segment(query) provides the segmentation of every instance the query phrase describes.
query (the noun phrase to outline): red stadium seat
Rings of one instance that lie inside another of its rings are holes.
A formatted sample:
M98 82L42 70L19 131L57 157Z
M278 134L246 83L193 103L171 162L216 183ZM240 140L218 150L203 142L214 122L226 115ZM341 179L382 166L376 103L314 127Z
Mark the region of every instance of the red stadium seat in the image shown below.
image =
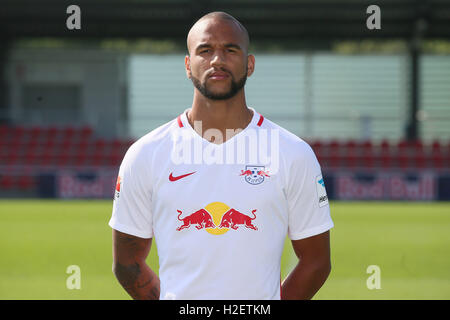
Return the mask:
M450 154L446 154L448 155L444 156L444 168L446 169L450 169Z
M371 168L375 166L375 156L372 150L373 149L364 149L362 153L362 159L361 166L365 167L366 168Z
M94 154L91 158L91 165L94 166L102 166L103 164L104 157L103 154L99 153L98 154Z
M397 149L400 151L406 151L406 150L408 146L408 142L405 140L400 140L397 144Z
M26 165L38 165L38 157L36 151L37 150L30 149L26 152L24 161Z
M74 165L77 166L83 166L87 164L87 157L85 153L83 152L79 152L81 153L77 153L74 157Z
M320 157L322 161L322 165L325 167L330 167L335 168L339 166L341 161L339 151L339 144L337 140L333 140L327 143L326 143L321 147L321 151L316 153L320 155Z
M17 126L12 129L12 134L14 137L17 136L23 136L25 132L25 128L21 126Z
M427 165L427 157L424 151L416 151L413 156L413 163L414 167L418 169L422 169L426 167Z
M107 160L107 165L112 166L119 166L120 164L121 159L122 159L121 155L117 153L114 153L107 157L106 162Z
M390 143L388 139L382 139L380 143L380 147L383 149L385 149L389 148L391 144Z
M357 145L356 141L352 140L347 140L349 141L345 142L345 146L347 149L347 150L351 149L349 150L354 150L357 146Z
M405 169L410 167L409 158L409 156L406 150L399 150L398 154L396 155L398 167Z
M417 152L422 152L424 151L424 147L422 141L420 140L415 140L413 141L409 141L408 144L408 149L411 155L415 155L413 154Z
M61 150L69 150L72 146L74 143L74 141L70 138L65 137L60 143L57 148Z
M381 152L389 152L390 150L390 146L391 148L389 141L385 139L383 140L382 140L380 144L380 148Z
M432 152L431 159L432 163L432 167L439 169L444 167L444 157L443 153L439 152L434 152L433 154Z
M358 152L356 148L356 143L355 146L351 146L349 147L346 143L346 149L343 154L341 158L340 165L344 167L353 168L354 168L359 166L359 157L360 159Z
M106 141L102 139L97 139L99 140L96 140L94 144L95 146L95 152L100 151L104 149L106 145Z
M59 129L57 127L53 126L52 126L50 127L49 127L47 131L47 135L52 137L55 138L56 138L59 132Z
M398 148L400 152L406 151L407 152L413 152L423 150L423 143L419 140L407 141L409 140L402 140L398 142L397 147Z
M8 127L5 125L0 125L0 139L6 138L7 134L8 136L9 131L9 127Z
M327 169L329 166L329 159L328 155L324 154L318 156L318 160L323 170L325 168Z
M50 150L54 148L56 144L56 140L54 136L47 136L45 140L43 141L43 145L44 149Z
M88 150L89 145L88 141L85 141L83 140L81 141L75 145L74 149L77 155L78 154L86 154Z
M349 141L345 142L344 147L342 150L344 152L346 159L345 161L349 161L347 164L348 166L353 167L356 165L356 162L354 163L353 161L357 161L356 158L358 152L357 149L357 145L356 141L352 140L347 140Z
M363 153L366 152L372 152L373 146L372 142L370 140L366 140L360 143L360 147Z
M340 166L341 164L341 159L339 153L339 149L336 148L338 147L332 147L337 149L332 149L329 151L328 158L328 166L332 168L336 168Z
M0 178L0 189L6 190L11 189L14 185L14 181L13 176L9 175L1 175Z
M24 141L24 137L25 129L22 127L15 127L12 131L12 135L9 139L11 144L15 145L19 145L23 143Z
M377 158L378 158L378 166L385 169L390 168L395 166L394 158L393 157L389 151L382 151Z
M62 152L56 156L57 161L57 165L60 166L68 166L70 163L71 158L69 154L65 152Z
M42 128L40 127L35 126L33 127L32 127L30 132L31 134L31 138L34 139L39 139L42 133Z
M92 128L88 126L85 126L81 128L81 139L86 139L90 138L93 132Z
M62 137L63 141L69 142L70 143L74 137L75 133L75 129L72 127L65 127L62 131Z
M328 143L329 152L338 150L340 147L339 141L335 140L331 140L329 144Z
M313 142L310 145L316 155L317 156L319 157L323 152L323 143L320 141L317 140ZM126 143L125 141L125 145L122 146L126 149L128 149L129 146L127 141Z
M441 150L441 144L439 140L434 140L432 144L431 151L433 153L442 151Z
M27 143L25 144L25 148L28 150L33 150L33 151L37 149L39 145L39 142L35 139L34 139L27 141Z
M115 139L111 142L111 151L113 152L120 151L122 144L121 140Z
M12 184L12 180L10 176L8 175L0 175L0 189L2 190L6 190L11 188Z
M39 166L43 166L48 167L56 165L56 160L54 155L52 154L54 153L41 153L36 155L36 162Z
M27 175L23 175L18 178L17 184L19 188L20 189L26 191L32 188L34 184L34 178L31 176Z
M6 162L7 165L13 165L17 164L17 163L19 159L18 153L13 151L7 155Z

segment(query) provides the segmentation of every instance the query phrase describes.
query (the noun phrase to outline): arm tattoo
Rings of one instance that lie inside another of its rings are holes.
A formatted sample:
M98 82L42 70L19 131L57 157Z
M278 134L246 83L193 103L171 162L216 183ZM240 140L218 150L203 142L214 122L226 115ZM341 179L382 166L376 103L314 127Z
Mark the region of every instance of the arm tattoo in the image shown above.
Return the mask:
M138 263L129 266L125 266L119 263L117 263L115 267L115 274L120 283L124 288L126 290L131 294L130 290L133 291L133 289L138 278L141 273L140 267Z
M115 269L115 274L120 283L123 287L130 295L133 299L143 299L141 298L156 300L154 299L159 299L160 292L159 289L159 285L153 284L155 277L150 273L148 279L141 279L142 274L140 265L136 262L135 264L127 266L117 263Z
M130 295L134 299L159 299L160 292L159 277L142 261L141 261L148 252L150 247L148 242L142 241L133 236L131 236L121 233L117 233L115 239L115 250L117 250L117 257L127 257L124 259L116 258L114 265L114 273L119 282L122 286Z

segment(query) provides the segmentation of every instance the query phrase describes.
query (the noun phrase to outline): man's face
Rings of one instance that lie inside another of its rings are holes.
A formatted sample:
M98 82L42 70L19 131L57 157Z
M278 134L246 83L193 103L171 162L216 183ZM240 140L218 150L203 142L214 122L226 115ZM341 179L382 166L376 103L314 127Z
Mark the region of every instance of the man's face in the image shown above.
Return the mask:
M192 81L195 87L207 98L214 100L225 100L234 96L244 87L247 77L253 73L254 65L254 56L247 56L247 41L242 31L237 25L230 21L212 18L200 22L192 29L188 37L188 46L190 56L186 56L185 61L187 75Z

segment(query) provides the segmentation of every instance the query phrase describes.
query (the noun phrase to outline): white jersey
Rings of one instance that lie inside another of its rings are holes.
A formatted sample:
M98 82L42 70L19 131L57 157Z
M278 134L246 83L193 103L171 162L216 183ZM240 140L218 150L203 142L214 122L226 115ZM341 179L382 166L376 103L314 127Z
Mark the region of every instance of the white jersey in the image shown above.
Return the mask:
M127 152L120 167L112 215L109 225L118 231L143 238L155 238L159 257L160 299L236 299L280 299L281 292L280 263L285 239L298 240L322 233L333 227L320 166L310 146L298 137L268 120L251 108L254 117L246 128L221 144L215 144L200 136L188 122L185 110L179 117L147 134L134 143Z

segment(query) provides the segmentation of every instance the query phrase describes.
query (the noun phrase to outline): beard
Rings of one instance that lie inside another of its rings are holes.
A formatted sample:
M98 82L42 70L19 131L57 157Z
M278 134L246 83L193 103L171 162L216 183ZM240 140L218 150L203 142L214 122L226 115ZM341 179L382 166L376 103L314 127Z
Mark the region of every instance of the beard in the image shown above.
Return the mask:
M202 83L199 79L191 75L191 79L195 88L197 88L203 96L209 99L214 100L226 100L231 98L235 96L245 85L247 78L247 73L244 74L244 76L236 81L234 77L228 72L231 77L231 82L229 90L225 92L221 93L216 93L210 90L207 85L206 80Z

